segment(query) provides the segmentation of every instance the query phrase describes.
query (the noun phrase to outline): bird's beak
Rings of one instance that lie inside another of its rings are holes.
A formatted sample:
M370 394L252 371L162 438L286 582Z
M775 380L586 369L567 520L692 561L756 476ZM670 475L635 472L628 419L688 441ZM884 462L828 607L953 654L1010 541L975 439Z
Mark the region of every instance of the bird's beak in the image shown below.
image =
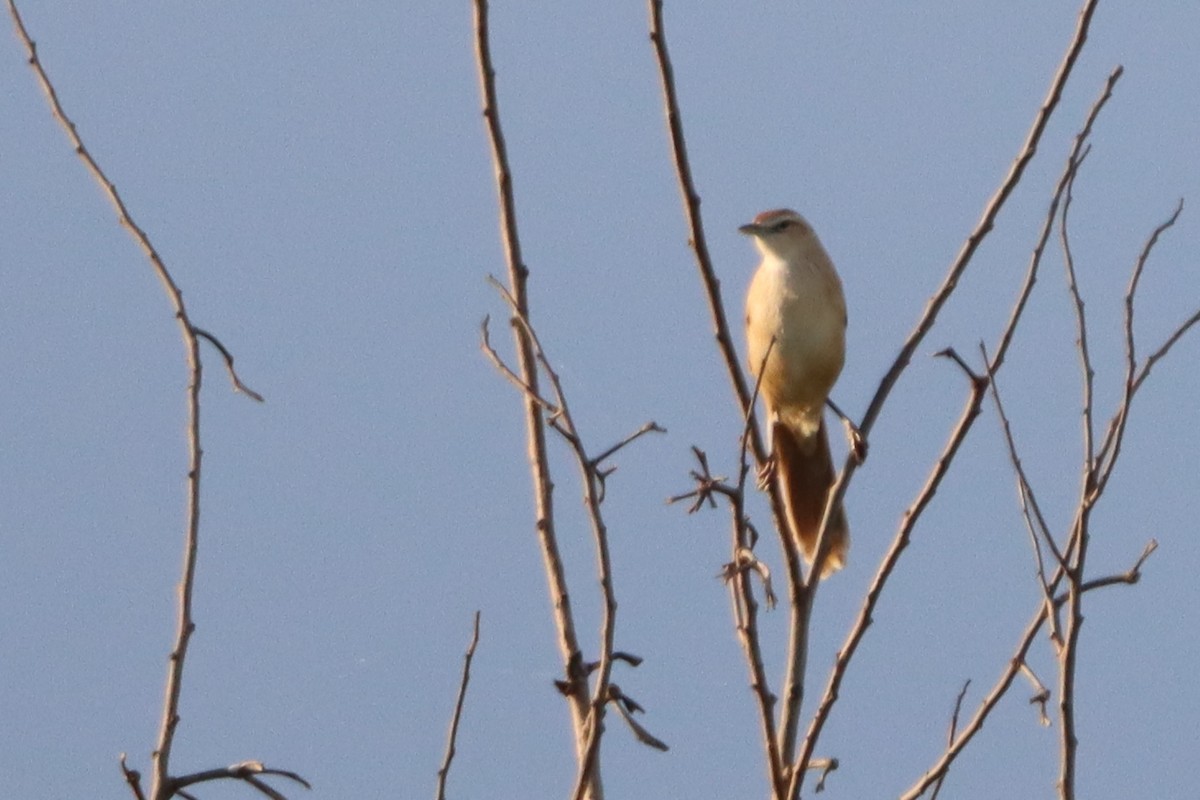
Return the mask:
M754 223L750 223L740 226L738 229L742 234L750 236L758 236L762 231L762 227Z

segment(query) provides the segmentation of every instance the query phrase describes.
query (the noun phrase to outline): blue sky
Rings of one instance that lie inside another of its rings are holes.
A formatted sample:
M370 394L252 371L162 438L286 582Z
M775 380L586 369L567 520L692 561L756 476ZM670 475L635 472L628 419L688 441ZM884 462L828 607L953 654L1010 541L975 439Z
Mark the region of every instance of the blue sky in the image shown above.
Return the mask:
M563 797L574 775L565 707L550 683L560 673L532 516L519 398L478 352L478 329L488 313L506 353L505 309L484 279L504 272L489 154L479 109L468 2L334 6L23 3L21 9L69 114L172 270L196 323L220 336L265 406L231 393L214 352L206 351L202 530L196 620L174 760L180 773L255 757L308 776L316 797L431 796L473 611L482 609L483 629L450 788L457 797ZM662 500L688 488L691 444L707 450L718 473L733 468L739 420L711 337L674 181L643 3L510 4L492 9L493 50L536 323L589 445L598 451L652 418L670 431L621 452L606 506L620 606L617 645L647 659L613 678L648 710L643 723L673 748L664 755L637 745L614 717L605 741L605 778L611 797L752 797L766 794L758 727L718 568L728 557L727 513L686 514ZM125 797L116 754L148 771L173 625L185 503L184 358L171 311L153 274L55 125L12 34L0 48L0 630L0 797ZM857 417L1019 148L1075 26L1075 4L1073 3L667 4L666 24L709 244L734 319L757 256L735 228L766 207L794 206L812 221L843 275L850 316L847 364L834 398ZM1111 414L1120 378L1122 293L1141 243L1182 197L1200 203L1199 7L1188 3L1101 4L1091 37L1034 164L884 412L847 501L854 539L848 568L821 590L811 678L820 684L906 504L911 503L967 395L960 373L930 353L996 341L1072 138L1114 65L1126 66L1076 189L1073 242L1090 318L1102 416ZM1079 677L1081 794L1092 797L1181 796L1200 780L1190 748L1198 703L1196 447L1199 339L1184 340L1139 396L1123 460L1095 519L1094 574L1126 570L1151 536L1161 543L1140 584L1089 595ZM989 405L915 536L852 668L818 754L840 758L831 797L890 796L908 787L939 753L956 692L968 677L972 709L1006 663L1040 596L997 422ZM1080 392L1071 309L1056 251L1047 263L1001 382L1025 463L1053 524L1063 530L1078 490ZM1057 728L1041 728L1019 684L950 775L950 797L1048 797L1056 775ZM1142 286L1138 329L1145 353L1200 304L1196 257L1200 220L1191 205L1156 250ZM554 442L560 534L582 631L592 643L599 613L591 550L567 451ZM762 620L772 674L778 676L787 618L779 612ZM1032 658L1044 681L1054 676L1044 638ZM211 787L205 798L246 797L242 787Z

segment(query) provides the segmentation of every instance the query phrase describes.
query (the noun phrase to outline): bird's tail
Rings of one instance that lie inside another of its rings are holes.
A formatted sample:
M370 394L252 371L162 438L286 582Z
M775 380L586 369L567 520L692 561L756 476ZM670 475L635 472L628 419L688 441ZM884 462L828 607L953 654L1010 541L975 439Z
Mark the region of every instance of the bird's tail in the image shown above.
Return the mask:
M803 438L779 422L774 425L773 440L777 473L791 525L804 558L810 565L816 554L818 536L830 488L835 480L835 475L826 426L823 420L814 436ZM823 578L844 566L849 543L849 531L844 509L840 503L833 511L833 517L827 537L830 542L822 571Z

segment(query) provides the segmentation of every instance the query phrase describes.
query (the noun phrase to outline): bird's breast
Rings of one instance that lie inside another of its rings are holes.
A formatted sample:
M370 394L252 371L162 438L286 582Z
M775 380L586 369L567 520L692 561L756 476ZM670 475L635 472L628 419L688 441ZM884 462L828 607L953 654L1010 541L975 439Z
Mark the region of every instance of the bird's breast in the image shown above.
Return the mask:
M779 413L789 409L819 424L821 410L844 364L846 312L841 284L831 264L808 262L793 265L767 260L762 264L751 282L746 307L749 366L756 378L760 376L760 391L770 408ZM771 354L764 366L768 348Z

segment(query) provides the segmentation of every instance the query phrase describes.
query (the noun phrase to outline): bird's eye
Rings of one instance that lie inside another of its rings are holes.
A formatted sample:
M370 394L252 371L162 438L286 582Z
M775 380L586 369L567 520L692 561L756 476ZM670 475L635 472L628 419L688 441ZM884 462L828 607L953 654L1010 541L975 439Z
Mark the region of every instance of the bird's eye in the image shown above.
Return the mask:
M793 220L782 220L774 226L774 231L780 231L784 230L789 227L793 224Z

